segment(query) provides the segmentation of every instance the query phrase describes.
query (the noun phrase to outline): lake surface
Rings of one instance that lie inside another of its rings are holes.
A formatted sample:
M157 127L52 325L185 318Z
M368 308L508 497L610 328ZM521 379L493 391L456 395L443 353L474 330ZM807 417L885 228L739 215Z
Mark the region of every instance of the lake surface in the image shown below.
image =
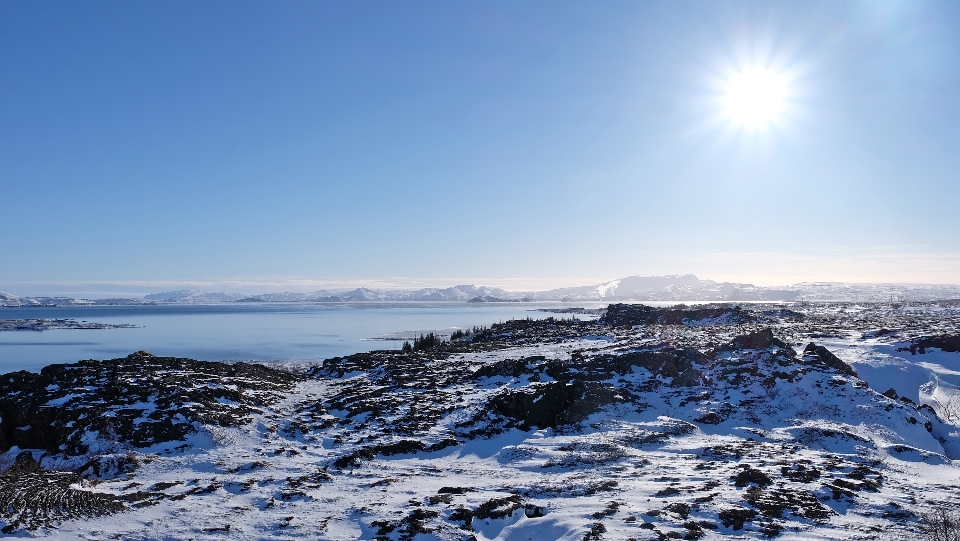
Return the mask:
M37 371L48 364L75 362L82 359L109 359L123 357L137 350L144 350L159 356L187 357L202 360L319 360L373 349L398 349L405 338L431 331L449 331L514 319L557 317L570 318L569 314L553 314L534 310L543 308L602 307L607 303L395 303L191 305L0 308L0 320L33 318L64 319L112 324L134 324L137 328L103 329L57 329L41 331L0 331L0 374L18 370Z

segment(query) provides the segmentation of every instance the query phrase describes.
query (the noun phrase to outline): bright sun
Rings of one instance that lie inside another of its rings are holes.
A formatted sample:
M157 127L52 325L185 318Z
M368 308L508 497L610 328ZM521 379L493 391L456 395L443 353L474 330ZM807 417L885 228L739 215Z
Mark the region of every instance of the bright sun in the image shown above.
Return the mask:
M779 117L783 109L786 91L786 86L782 76L772 71L754 68L746 70L736 74L729 79L725 89L724 104L727 116L734 122L744 127L753 129L766 127L770 123Z

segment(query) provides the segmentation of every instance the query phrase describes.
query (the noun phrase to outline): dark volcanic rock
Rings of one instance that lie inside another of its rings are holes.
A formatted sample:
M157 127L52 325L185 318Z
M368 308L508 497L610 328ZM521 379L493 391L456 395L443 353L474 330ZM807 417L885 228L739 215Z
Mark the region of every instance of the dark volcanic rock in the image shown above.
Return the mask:
M722 510L717 514L723 524L727 527L731 527L735 530L739 530L743 529L745 522L753 520L756 515L756 511L746 508L733 508Z
M670 349L629 353L615 358L616 363L643 367L657 377L668 378L673 378L671 385L677 387L687 387L708 383L702 373L696 369L695 364L706 365L710 359L696 349L687 348L682 350L676 349ZM621 369L621 373L629 372L629 369Z
M493 398L489 406L494 413L520 421L520 427L525 430L532 426L543 428L552 428L579 422L603 407L623 399L616 388L596 382L575 381L568 385L562 382L553 382L539 386L533 391L516 391L502 394Z
M611 404L636 402L637 397L629 388L604 382L612 378L632 373L636 366L649 371L660 385L663 379L670 380L671 387L691 387L711 383L696 366L709 364L710 359L698 350L691 348L678 349L666 348L661 350L632 352L621 355L587 357L575 352L569 361L546 361L541 357L530 357L516 360L508 359L489 364L473 373L476 378L499 376L517 378L528 376L531 382L540 381L543 375L556 380L524 389L504 392L491 398L483 411L510 419L524 431L532 426L547 428L575 424ZM485 418L481 413L474 421Z
M905 351L909 350L912 354L920 353L925 355L927 348L938 348L945 352L960 352L960 335L942 335L933 337L925 336L913 340L909 347L903 348L898 348L898 351Z
M837 357L825 347L810 342L803 351L805 359L814 364L818 364L832 368L842 373L856 377L857 373L851 366Z
M544 362L543 357L534 357L529 359L524 358L516 360L511 359L507 359L486 365L474 372L473 377L477 378L498 376L513 377L518 378L525 374L533 374L536 366Z
M614 327L630 327L638 325L677 325L694 324L701 321L710 320L715 323L738 324L756 320L754 316L744 311L738 306L731 308L670 309L656 308L643 305L621 304L610 304L601 322Z
M960 335L941 335L943 336L934 337L929 339L929 344L925 347L931 347L938 348L946 352L960 352ZM921 344L924 342L921 339Z
M23 371L0 375L0 453L13 446L45 450L50 453L76 457L88 451L91 436L106 442L125 443L137 447L146 447L157 443L181 440L198 429L194 422L224 426L238 426L249 421L251 413L276 400L298 380L298 376L257 364L204 362L188 359L159 357L140 351L125 358L103 361L88 360L72 364L56 364L45 367L39 374Z
M721 351L729 351L745 349L761 350L775 347L784 350L793 351L788 344L776 338L770 328L765 328L752 333L735 337L731 341L720 348Z
M768 475L759 469L750 468L749 464L734 477L735 485L738 487L745 487L750 484L754 484L761 487L772 484L772 481Z
M824 519L836 513L823 505L815 495L807 491L794 489L753 487L747 490L745 500L758 510L764 516L768 518L782 518L784 511L789 510L796 517L818 520Z
M127 508L124 498L109 494L75 489L83 483L81 477L75 473L41 471L30 473L17 473L0 475L0 515L8 524L1 530L5 534L11 534L20 529L34 530L49 526L52 522L74 518L92 518L122 511Z
M22 451L15 456L14 464L5 472L9 474L26 473L34 473L41 469L39 464L34 458L32 452L28 451Z
M428 446L419 440L402 440L388 444L373 446L365 446L349 454L340 457L333 462L334 467L341 469L358 465L364 460L369 460L374 458L378 455L388 456L421 452L419 451L434 452L460 444L457 439L449 438Z

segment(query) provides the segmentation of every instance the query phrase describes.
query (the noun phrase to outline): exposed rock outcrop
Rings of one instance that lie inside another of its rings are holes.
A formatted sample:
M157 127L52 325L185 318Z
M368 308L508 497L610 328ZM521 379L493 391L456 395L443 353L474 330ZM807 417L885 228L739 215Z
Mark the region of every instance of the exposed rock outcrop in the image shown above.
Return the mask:
M825 366L847 375L857 377L856 371L848 364L843 361L823 346L819 346L811 342L805 348L803 353L805 359L814 364Z
M122 443L137 447L147 447L158 443L178 441L195 432L199 423L223 426L236 426L249 422L251 413L276 400L299 380L299 376L257 364L206 362L179 358L157 357L141 351L120 359L49 365L37 373L22 371L0 375L0 453L14 446L73 456L86 454L92 441Z
M732 308L722 307L715 307L690 309L684 308L657 308L636 304L610 304L601 322L616 327L630 327L638 325L685 325L708 324L739 324L756 320L755 316L744 311L738 306Z

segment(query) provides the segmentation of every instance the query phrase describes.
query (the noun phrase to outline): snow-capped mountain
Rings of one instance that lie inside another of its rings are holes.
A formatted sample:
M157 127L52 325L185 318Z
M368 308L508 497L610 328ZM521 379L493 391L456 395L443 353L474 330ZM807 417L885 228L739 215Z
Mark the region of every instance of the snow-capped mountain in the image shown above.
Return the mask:
M0 294L0 306L173 303L198 304L274 302L464 302L478 298L491 302L504 301L642 301L723 301L727 302L772 301L902 302L960 299L960 286L951 285L903 284L866 284L833 282L803 283L779 287L766 287L745 283L719 282L687 275L632 276L589 286L570 287L543 291L512 291L484 286L460 285L443 288L425 288L413 290L365 288L255 294L193 290L179 290L145 295L143 299L76 299L65 297L18 297L8 294Z
M277 293L254 295L243 295L227 293L208 293L200 291L180 291L148 295L150 301L184 303L248 302L361 302L450 301L463 302L476 298L510 301L678 301L826 301L859 302L924 301L960 298L960 286L911 284L807 283L778 287L764 287L746 283L719 282L688 275L633 276L589 286L570 287L543 291L508 291L504 289L470 285L461 285L445 288L425 288L417 290L380 290L365 288L350 290L327 290L308 293Z
M20 301L18 297L0 291L0 306L20 306Z
M513 298L516 294L497 288L469 285L459 285L445 288L426 288L415 290L381 290L366 288L358 288L350 290L322 290L306 293L275 293L248 295L233 293L212 293L199 290L191 290L175 291L146 295L145 299L156 302L181 303L262 302L393 302L416 301L465 301L478 296L485 296L503 298Z
M84 299L75 299L67 297L19 297L5 293L0 292L0 307L40 306L86 305L96 304L96 302Z
M719 282L701 279L691 274L648 277L633 276L591 286L565 288L525 294L530 298L538 300L598 300L609 301L624 300L645 301L811 301L876 302L930 301L948 299L960 299L960 285L843 283L839 282L800 283L787 286L767 287L744 283Z
M791 289L760 287L750 284L723 282L717 282L710 280L702 280L692 274L682 275L650 276L632 276L592 286L564 288L529 294L533 298L539 300L594 300L705 301L754 301L767 300L788 301L797 299L800 295L799 291Z
M194 303L198 304L209 303L234 302L247 296L237 293L209 292L198 290L179 290L173 291L144 295L145 300L158 302L181 303Z

